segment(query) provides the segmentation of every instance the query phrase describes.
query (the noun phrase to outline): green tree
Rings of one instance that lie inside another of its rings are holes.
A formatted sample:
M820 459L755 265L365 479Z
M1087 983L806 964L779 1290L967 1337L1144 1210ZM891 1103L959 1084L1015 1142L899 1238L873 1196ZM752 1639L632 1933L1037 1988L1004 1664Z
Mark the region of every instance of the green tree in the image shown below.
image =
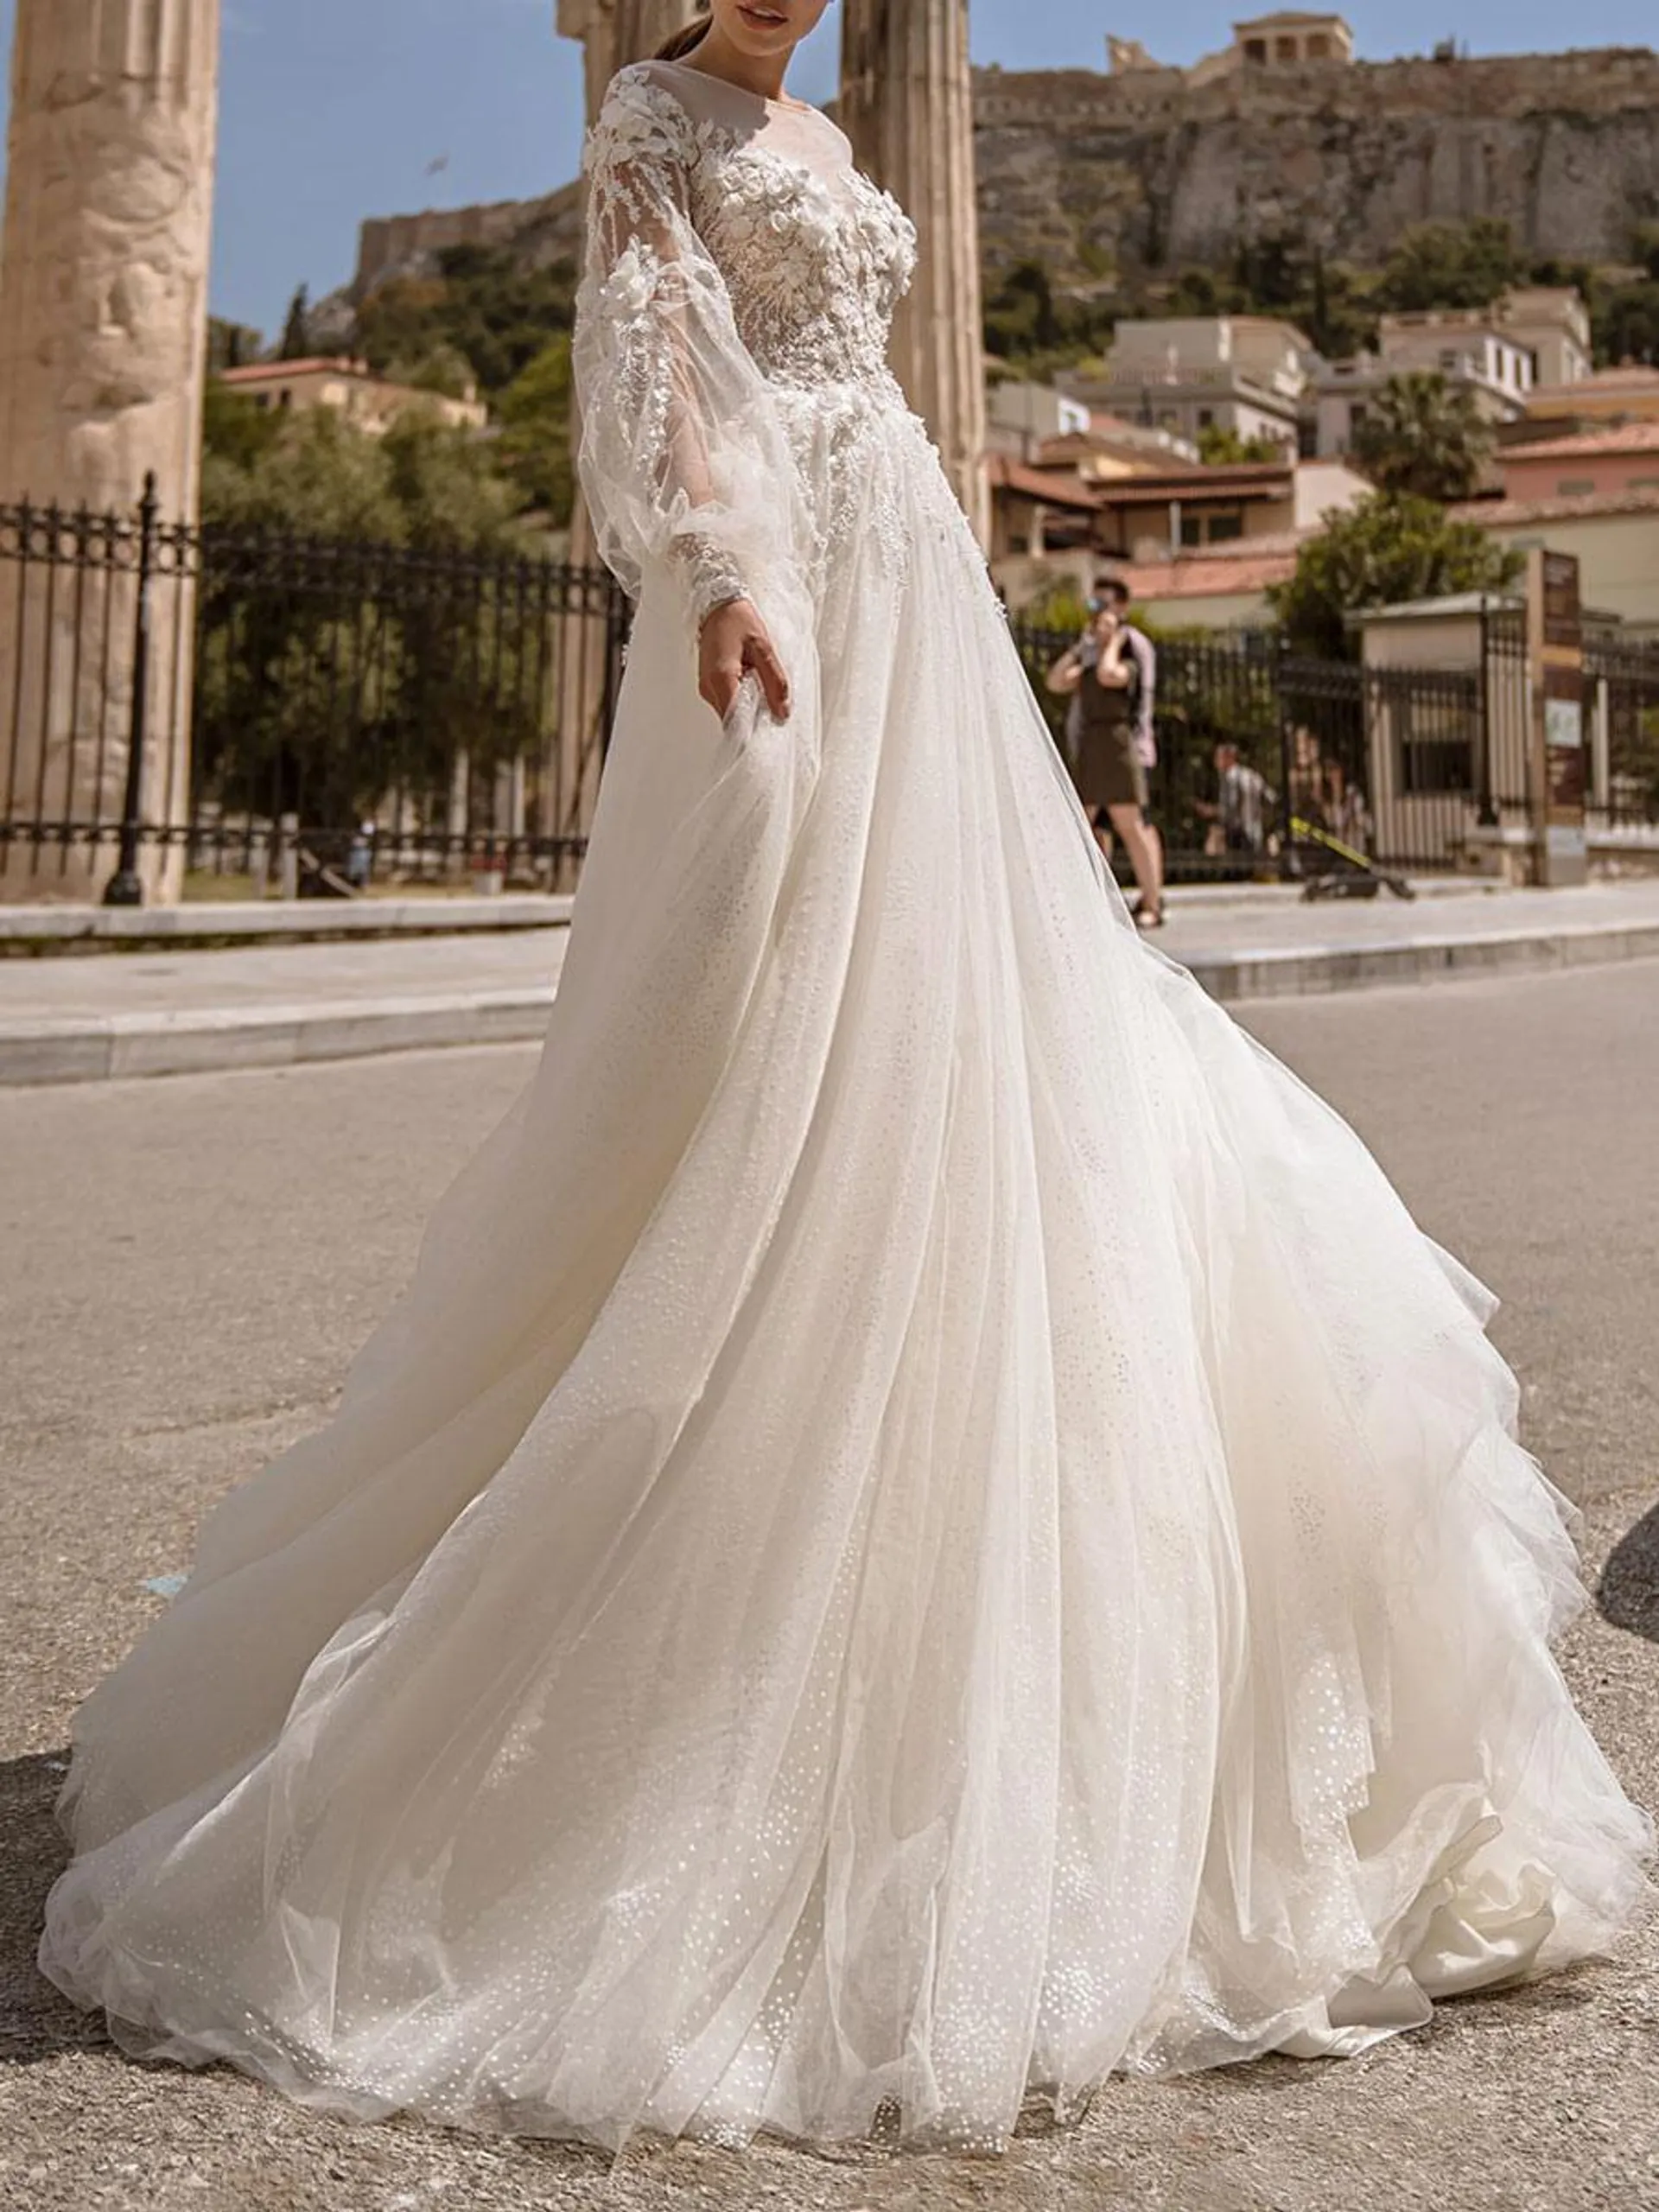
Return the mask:
M204 464L210 469L226 466L240 474L256 468L280 435L284 417L274 410L261 407L251 397L230 386L215 376L208 378L204 397L202 444Z
M1239 245L1235 256L1235 276L1243 292L1260 312L1281 315L1303 303L1308 296L1312 260L1306 239L1297 233L1275 232Z
M454 429L417 411L396 421L380 442L389 493L400 513L406 542L427 549L450 548L480 553L522 551L527 541L515 518L522 503L517 490L499 471L493 450L467 430Z
M376 809L394 788L423 823L444 826L456 758L483 777L540 741L546 646L524 592L524 536L514 518L520 496L498 473L485 443L416 410L377 439L321 408L272 416L257 443L216 422L204 468L205 551L200 599L195 706L200 790L232 817L299 810L308 823L338 825ZM398 550L472 555L454 563L399 561Z
M407 521L392 492L385 444L346 423L333 410L320 408L264 415L262 435L250 435L220 399L214 403L203 468L202 509L205 522L231 529L403 543L407 537Z
M470 360L454 346L441 339L432 341L413 359L395 360L384 371L388 381L455 399L465 399L478 390L478 379Z
M1659 281L1646 280L1598 289L1592 305L1592 345L1597 361L1603 365L1617 365L1628 362L1659 366Z
M1174 317L1205 317L1243 311L1254 304L1248 292L1236 282L1205 267L1188 266L1181 269L1170 286L1163 304L1167 314Z
M1017 362L1052 350L1060 343L1065 331L1054 300L1050 273L1042 263L1028 259L1013 265L987 297L983 314L987 349L1003 359Z
M1268 593L1273 609L1293 650L1322 658L1356 658L1358 643L1347 618L1372 607L1466 591L1502 591L1522 569L1521 556L1501 547L1476 524L1448 518L1440 505L1419 497L1376 493L1333 518L1300 549L1294 575Z
M1381 492L1446 502L1469 498L1476 492L1492 448L1492 435L1467 387L1452 385L1438 372L1411 372L1394 375L1386 381L1354 435L1353 454L1357 464Z
M519 490L526 504L546 512L556 524L569 523L574 504L575 474L570 451L573 394L570 336L568 333L556 334L500 397L496 410L500 432L494 448L499 465Z
M1316 350L1328 360L1344 359L1374 346L1376 334L1376 315L1371 281L1346 263L1331 263L1316 252L1310 265L1306 299L1298 303L1294 316L1306 330Z
M1284 447L1265 435L1243 436L1233 427L1211 424L1200 430L1198 442L1200 460L1208 467L1277 461L1284 458Z
M208 368L215 375L256 362L264 346L263 334L251 327L218 317L210 317L208 327Z
M472 366L483 393L493 397L507 389L556 334L572 327L576 274L569 262L533 267L521 261L510 247L471 246L449 249L438 257L436 276L394 280L376 290L359 308L356 334L360 352L383 374L398 363L418 363L441 347L452 350Z
M291 302L285 322L278 358L285 361L308 359L313 352L309 327L309 306L308 288L302 283L297 289Z
M1376 293L1377 305L1390 312L1486 307L1526 273L1507 221L1483 216L1466 225L1428 224L1408 228L1385 264Z

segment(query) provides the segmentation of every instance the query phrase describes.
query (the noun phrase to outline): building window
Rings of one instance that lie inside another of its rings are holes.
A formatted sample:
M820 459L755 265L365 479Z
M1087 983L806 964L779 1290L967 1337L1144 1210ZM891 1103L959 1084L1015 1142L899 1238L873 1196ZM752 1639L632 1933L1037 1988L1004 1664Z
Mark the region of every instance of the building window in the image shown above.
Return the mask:
M1321 60L1329 58L1331 54L1331 42L1327 34L1318 32L1309 34L1306 41L1307 58L1311 60Z
M1243 52L1246 63L1257 65L1265 64L1268 59L1268 51L1266 41L1258 37L1244 41Z
M1367 420L1368 410L1367 404L1363 402L1354 402L1350 408L1349 424L1351 435L1359 429Z
M1213 543L1236 541L1244 536L1243 517L1241 511L1216 512L1209 517L1207 543Z
M1198 411L1198 423L1200 429L1212 427L1215 420L1213 409L1201 407Z
M1188 511L1182 511L1179 522L1179 543L1184 549L1199 548L1204 543L1203 517L1199 514Z
M1558 480L1555 495L1562 497L1573 497L1592 493L1597 488L1593 479L1567 479Z
M1439 366L1443 372L1452 373L1458 370L1459 364L1459 357L1457 352L1452 349L1442 349L1439 357Z
M1295 62L1299 57L1298 42L1294 36L1279 35L1274 41L1275 59L1281 62Z

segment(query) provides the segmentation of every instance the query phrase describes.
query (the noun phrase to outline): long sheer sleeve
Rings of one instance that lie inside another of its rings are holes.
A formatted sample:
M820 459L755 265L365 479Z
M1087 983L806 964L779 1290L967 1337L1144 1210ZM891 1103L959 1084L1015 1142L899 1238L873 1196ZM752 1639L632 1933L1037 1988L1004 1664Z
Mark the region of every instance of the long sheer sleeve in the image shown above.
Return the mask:
M793 559L793 463L770 391L739 335L728 285L693 223L691 195L698 150L696 125L680 103L643 68L620 73L589 139L585 165L589 193L587 264L579 297L574 359L583 426L579 467L601 556L634 597L655 565L675 575L694 629L715 607L737 597L760 598L769 576Z

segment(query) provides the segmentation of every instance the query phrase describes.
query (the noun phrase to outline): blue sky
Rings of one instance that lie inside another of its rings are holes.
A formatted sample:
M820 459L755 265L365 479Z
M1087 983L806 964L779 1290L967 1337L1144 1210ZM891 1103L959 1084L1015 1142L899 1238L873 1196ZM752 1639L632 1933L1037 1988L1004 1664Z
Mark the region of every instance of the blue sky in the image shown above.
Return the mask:
M323 293L351 274L359 221L365 215L530 195L566 181L576 168L581 106L579 55L551 30L555 0L226 0L222 149L213 292L215 311L274 331L296 283ZM1560 47L1651 43L1656 35L1653 0L1589 0L1569 16L1535 0L1371 0L1347 10L1365 56L1421 53L1452 31L1478 54L1541 51ZM976 59L1009 67L1100 66L1107 29L1141 38L1160 58L1185 62L1227 41L1233 8L1182 0L1137 10L1120 0L972 0ZM835 5L798 62L795 90L817 99L833 90L840 11ZM0 47L9 51L16 0L0 0ZM429 178L427 165L447 155L448 169Z

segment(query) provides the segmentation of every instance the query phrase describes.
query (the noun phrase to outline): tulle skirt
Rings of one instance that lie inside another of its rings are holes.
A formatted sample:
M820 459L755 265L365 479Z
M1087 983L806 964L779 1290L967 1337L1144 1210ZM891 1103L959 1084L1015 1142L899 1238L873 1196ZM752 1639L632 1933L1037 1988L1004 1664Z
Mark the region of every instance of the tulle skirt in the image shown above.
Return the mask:
M628 664L598 827L545 1053L524 1099L437 1211L410 1291L355 1365L334 1422L219 1506L184 1593L81 1713L64 1811L78 1855L50 1898L44 1969L137 2052L240 2066L319 2106L619 2145L633 2133L852 2138L887 2119L910 2139L1000 2145L1033 2092L1065 2110L1114 2069L1207 2067L1269 2050L1347 2054L1427 2018L1433 1997L1541 1972L1604 1947L1640 1904L1649 1834L1576 1713L1548 1646L1581 1599L1560 1502L1515 1439L1516 1385L1485 1338L1486 1294L1421 1234L1351 1132L1135 934L1103 874L974 550L917 427L895 416L854 470L823 459L844 555L766 604L799 703L780 728L747 687L724 728L701 704L666 579L651 582Z

